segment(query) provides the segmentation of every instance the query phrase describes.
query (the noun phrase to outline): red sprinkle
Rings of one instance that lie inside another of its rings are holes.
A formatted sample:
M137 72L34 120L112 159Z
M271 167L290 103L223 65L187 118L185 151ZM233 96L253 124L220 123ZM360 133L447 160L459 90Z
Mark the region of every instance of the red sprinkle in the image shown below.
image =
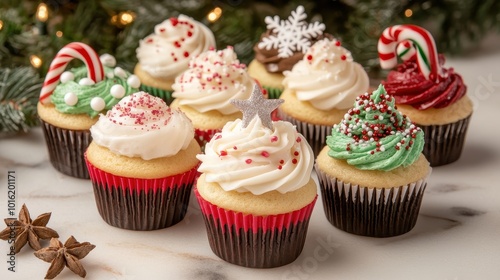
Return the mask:
M341 42L340 41L336 41L335 45L338 46L342 45L341 44Z
M297 152L296 150L294 153L294 156L298 156L299 154L298 150Z
M301 142L301 138L299 137L297 137L296 140L297 143L300 143Z
M278 136L275 136L271 137L271 142L275 142L278 141Z
M306 59L307 57L307 61L308 59L309 61L313 59L313 56L311 55L307 55Z
M184 52L183 56L184 54L184 57L188 58L186 57L189 57L189 53L188 52Z
M344 55L342 55L341 58L341 60L346 60L346 56Z
M159 31L163 33L163 31L164 33L166 29L164 28L160 28Z
M222 156L226 156L227 155L227 151L223 150L221 151L220 152L221 157Z
M188 37L191 37L193 35L191 31L188 31L187 34Z
M233 149L236 150L237 150L237 146L233 146Z
M281 170L282 168L281 164L280 166L279 164L278 169Z
M280 160L279 164L280 162L280 164L284 164L284 160Z
M293 164L297 164L297 159L294 158L292 161Z
M248 164L251 164L252 163L252 159L247 159L244 161Z
M263 157L269 157L269 153L266 151L262 151L261 154Z
M173 26L176 26L178 23L179 22L177 18L173 17L172 18L171 16L170 21Z

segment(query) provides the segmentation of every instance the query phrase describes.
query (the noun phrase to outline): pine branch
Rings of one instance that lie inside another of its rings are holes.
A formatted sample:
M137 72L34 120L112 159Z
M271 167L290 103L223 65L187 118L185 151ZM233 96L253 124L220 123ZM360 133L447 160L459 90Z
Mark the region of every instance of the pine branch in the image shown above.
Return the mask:
M36 71L29 67L20 67L12 69L4 68L0 68L0 133L11 132L26 131L31 127L37 125L36 107L42 83L41 79Z

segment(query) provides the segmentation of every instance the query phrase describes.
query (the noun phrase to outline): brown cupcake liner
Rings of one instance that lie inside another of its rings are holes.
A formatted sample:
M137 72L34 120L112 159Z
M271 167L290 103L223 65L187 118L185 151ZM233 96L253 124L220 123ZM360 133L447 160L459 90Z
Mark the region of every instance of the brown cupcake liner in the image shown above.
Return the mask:
M213 252L219 257L227 262L246 267L257 268L269 268L282 266L292 262L301 254L305 241L309 222L316 199L301 209L288 213L275 215L259 216L237 212L221 208L203 199L195 187L194 191L198 200L204 219L210 246Z
M424 192L426 188L426 180L428 176L415 182L402 186L390 188L370 188L343 182L332 177L322 171L316 165L316 170L321 191L323 204L326 217L331 224L337 228L353 234L372 237L390 237L400 235L408 232L415 226L418 216Z
M433 167L449 164L459 159L462 152L471 115L454 123L442 125L432 125L426 126L416 124L424 130L425 142L423 153Z
M84 158L84 154L92 139L91 135L89 130L70 130L57 127L40 119L41 124L48 150L50 161L54 168L64 174L74 177L84 179L89 179L89 175Z
M287 121L291 123L296 126L298 132L302 134L305 138L311 147L313 151L316 157L326 145L326 140L327 136L331 135L332 130L333 126L321 125L316 125L308 123L298 120L291 116L287 114L278 108L277 111L277 116L280 120Z
M146 231L166 228L176 224L184 218L188 208L191 190L197 174L197 166L184 173L163 178L151 179L143 179L118 176L99 169L87 161L90 176L93 186L96 203L99 213L105 222L112 226L125 229L141 231Z

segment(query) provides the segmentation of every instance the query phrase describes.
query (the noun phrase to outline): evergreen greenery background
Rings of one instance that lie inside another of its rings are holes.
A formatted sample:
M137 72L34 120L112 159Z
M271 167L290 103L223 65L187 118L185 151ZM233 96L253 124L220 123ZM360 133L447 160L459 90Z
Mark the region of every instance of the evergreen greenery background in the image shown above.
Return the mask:
M385 1L369 0L275 0L268 1L232 0L207 1L203 0L142 0L138 1L120 0L37 0L1 0L0 5L0 18L2 25L0 33L0 74L5 79L12 79L13 75L6 75L6 70L22 67L31 67L29 56L36 55L42 59L42 66L33 74L27 77L31 84L40 83L53 57L61 47L72 41L82 41L94 47L100 53L113 53L121 67L131 71L136 62L135 51L140 40L152 32L155 25L170 17L185 14L205 23L215 33L218 49L233 45L241 62L248 63L253 57L252 48L265 28L264 18L269 15L278 15L285 19L297 5L304 5L309 21L318 20L325 23L327 32L340 39L345 47L351 51L355 60L365 66L372 75L377 75L378 63L376 44L381 33L387 26L403 23L413 23L427 28L435 38L439 52L457 54L476 44L487 32L500 32L500 0L389 0ZM29 115L23 119L2 108L8 103L18 103L30 96L38 96L38 88L32 87L25 91L9 92L1 88L14 83L0 80L0 131L23 130L35 123ZM49 17L45 25L47 33L37 34L41 26L35 17L37 7L42 1L49 7ZM124 12L132 13L135 17L132 23L124 25L112 22L111 18ZM222 16L212 24L207 19L207 14L216 7L222 8ZM14 126L6 124L9 115L15 123L21 121L27 124ZM412 15L407 18L406 11L411 9ZM62 31L62 37L56 36L56 31ZM30 108L26 114L34 113ZM17 88L10 86L9 91Z

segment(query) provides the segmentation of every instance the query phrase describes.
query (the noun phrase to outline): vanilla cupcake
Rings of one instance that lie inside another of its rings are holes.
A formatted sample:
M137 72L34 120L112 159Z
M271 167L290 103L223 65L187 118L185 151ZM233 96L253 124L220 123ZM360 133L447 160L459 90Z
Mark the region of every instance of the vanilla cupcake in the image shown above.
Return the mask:
M279 103L266 103L279 100L265 100L258 89L250 100L241 100L235 103L244 111L243 120L238 119L228 123L224 127L205 147L205 153L197 156L202 162L198 170L202 173L197 182L195 191L206 225L210 245L214 253L225 261L247 267L264 268L281 266L294 261L301 253L305 240L309 221L317 196L316 185L311 176L314 159L312 151L306 140L298 133L293 125L284 121L271 122L270 113Z
M316 170L321 191L325 213L328 220L336 227L347 232L360 235L376 237L389 237L403 234L411 230L416 223L426 185L426 181L431 171L429 164L422 152L424 145L424 132L407 117L402 115L395 107L394 98L387 94L381 85L376 91L359 96L354 103L354 107L347 113L340 123L334 126L326 141L327 145L316 158Z
M426 139L423 153L429 160L431 166L438 166L452 163L460 158L466 138L466 134L473 111L473 105L471 99L466 95L467 88L461 76L452 68L445 68L445 57L437 52L433 37L427 30L415 25L399 25L385 29L379 41L378 48L381 65L385 68L396 67L398 55L404 60L396 68L389 72L386 79L382 82L388 93L394 97L399 110L408 116L420 127L425 131ZM401 35L395 36L396 32Z
M83 155L91 140L90 127L97 122L97 116L110 109L124 97L138 91L141 82L138 77L116 66L116 59L107 53L100 56L88 45L78 42L72 42L62 48L54 58L47 73L37 106L37 112L42 126L51 164L56 170L73 177L85 179L89 178ZM82 60L86 65L65 70L66 66L73 58Z
M85 154L86 161L92 182L98 210L102 218L110 225L121 228L135 230L152 230L164 228L174 225L184 218L189 201L191 189L197 174L198 161L195 156L202 150L194 139L194 130L190 121L182 112L170 109L161 99L143 92L139 92L125 98L104 115L101 115L97 123L90 128L93 140Z
M172 86L177 76L188 68L189 61L194 57L205 51L216 47L214 36L211 30L201 23L185 15L179 15L179 18L173 17L155 26L153 34L147 36L139 42L139 46L136 51L138 62L133 72L140 78L143 83L141 89L163 99L169 105L172 101Z
M308 23L303 20L307 17L304 11L304 6L298 6L296 10L291 13L287 20L282 20L277 16L272 17L268 15L265 19L267 26L266 32L262 34L260 39L254 47L255 58L250 63L248 67L248 71L251 76L256 79L267 92L269 98L274 99L279 98L283 90L283 86L282 82L284 78L283 72L290 70L296 63L302 59L307 49L317 41L326 37L330 38L331 35L323 33L326 25L318 22Z
M311 145L316 156L324 146L326 137L330 132L334 124L338 123L343 117L352 104L356 97L366 92L369 87L369 81L367 73L360 64L354 62L350 52L341 46L340 41L333 39L322 39L309 48L303 59L296 64L291 71L284 72L286 78L282 81L285 89L281 97L285 101L278 111L279 118L290 122L297 126L297 130L303 134Z
M239 62L233 48L230 46L223 50L210 50L200 54L190 61L188 69L176 78L175 82L172 87L174 91L173 96L175 99L171 106L173 108L177 108L184 112L192 121L195 129L195 137L199 142L202 147L209 141L215 133L219 132L226 123L242 117L241 112L229 102L232 99L246 99L250 97L254 83L254 81L247 73L246 65Z

